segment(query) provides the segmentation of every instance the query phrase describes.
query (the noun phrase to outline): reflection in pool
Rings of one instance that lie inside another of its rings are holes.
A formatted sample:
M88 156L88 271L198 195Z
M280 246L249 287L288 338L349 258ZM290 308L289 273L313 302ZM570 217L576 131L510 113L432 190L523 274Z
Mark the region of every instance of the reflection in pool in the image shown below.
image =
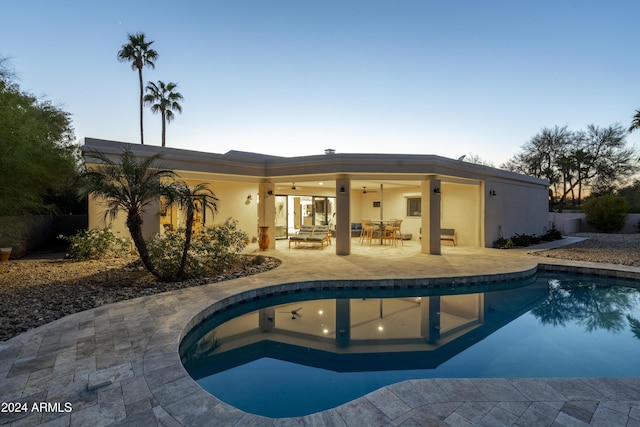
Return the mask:
M392 293L376 291L347 293L340 291L296 295L297 300L277 301L242 315L230 311L216 315L184 339L181 349L184 365L201 386L220 399L244 411L272 417L300 416L340 405L386 385L404 380L424 378L537 377L640 376L640 365L635 362L640 352L640 292L630 285L638 282L609 282L584 276L552 278L540 276L531 284L509 285L512 289L466 294L458 288L447 290L424 289Z

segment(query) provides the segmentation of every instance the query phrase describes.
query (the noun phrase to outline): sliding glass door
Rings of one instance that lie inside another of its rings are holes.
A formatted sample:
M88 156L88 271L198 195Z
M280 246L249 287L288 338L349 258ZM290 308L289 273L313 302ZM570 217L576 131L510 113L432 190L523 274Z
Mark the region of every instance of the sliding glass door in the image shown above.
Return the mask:
M276 210L275 215L275 239L288 239L288 221L287 223L288 215L288 196L275 196L275 206Z
M335 197L305 196L293 196L277 195L275 203L276 203L275 223L276 228L275 233L276 239L286 239L290 235L295 233L299 230L301 225L329 225L332 230L335 228Z

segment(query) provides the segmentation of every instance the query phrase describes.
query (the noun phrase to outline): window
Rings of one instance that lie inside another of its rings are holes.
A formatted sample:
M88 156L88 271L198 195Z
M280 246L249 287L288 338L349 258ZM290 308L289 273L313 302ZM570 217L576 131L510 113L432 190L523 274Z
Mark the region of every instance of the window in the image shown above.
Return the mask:
M417 216L421 216L421 198L407 198L407 216L412 216L416 217Z

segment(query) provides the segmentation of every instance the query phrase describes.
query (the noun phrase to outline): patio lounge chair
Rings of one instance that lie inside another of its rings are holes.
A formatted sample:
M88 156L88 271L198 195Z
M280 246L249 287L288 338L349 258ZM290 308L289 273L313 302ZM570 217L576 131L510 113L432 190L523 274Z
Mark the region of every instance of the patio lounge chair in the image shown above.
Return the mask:
M331 242L329 228L327 225L310 226L311 225L302 225L298 233L289 238L289 248L291 248L291 243L293 242L297 248L302 243L319 244L323 250L326 243L327 247Z

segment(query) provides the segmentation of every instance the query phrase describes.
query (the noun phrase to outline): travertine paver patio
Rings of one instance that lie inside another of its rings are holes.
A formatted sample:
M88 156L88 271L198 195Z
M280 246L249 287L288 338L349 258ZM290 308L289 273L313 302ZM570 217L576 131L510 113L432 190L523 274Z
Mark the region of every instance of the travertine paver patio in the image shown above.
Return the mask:
M365 284L399 285L395 279L444 278L453 284L465 276L484 276L490 278L509 278L533 273L539 262L618 270L624 275L640 277L640 268L595 265L534 257L522 251L499 251L490 249L444 248L442 256L419 255L415 241L400 248L359 246L356 239L351 256L335 257L332 247L322 250L286 249L286 245L268 253L284 260L279 268L260 275L112 304L69 316L20 335L0 345L0 403L27 403L27 412L0 412L0 425L101 426L105 425L168 426L190 425L343 426L446 426L485 425L491 426L588 425L625 426L640 425L640 378L514 379L439 379L406 381L388 386L334 409L299 418L273 419L247 414L220 401L202 390L188 375L180 363L177 350L182 335L195 316L215 303L244 292L256 295L271 286L298 287L325 285L347 286L352 279L371 280ZM33 402L50 404L41 411L33 411Z

